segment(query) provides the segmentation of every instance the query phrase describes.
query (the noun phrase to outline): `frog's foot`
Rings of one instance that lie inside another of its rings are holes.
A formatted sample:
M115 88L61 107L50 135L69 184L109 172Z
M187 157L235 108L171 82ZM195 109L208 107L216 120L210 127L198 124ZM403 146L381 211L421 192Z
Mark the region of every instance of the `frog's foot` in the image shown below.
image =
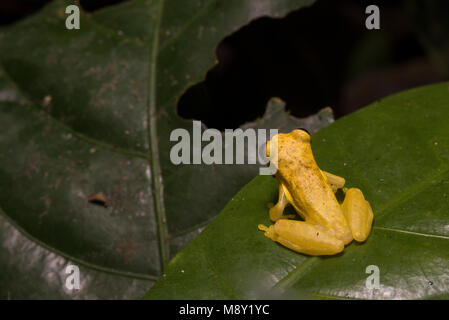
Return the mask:
M321 170L328 184L331 188L334 193L336 193L338 189L339 189L343 188L345 183L345 179L336 175L329 173L325 171Z
M352 232L353 237L356 241L361 242L365 241L369 235L371 231L372 224L373 218L373 214L372 209L368 201L366 201L360 189L355 188L351 188L346 190L346 195L342 207L343 212L346 218Z
M324 228L306 222L294 220L278 220L275 224L268 227L261 225L258 226L259 230L264 231L264 235L272 240L277 242L297 252L298 252L310 255L334 255L344 250L344 243Z

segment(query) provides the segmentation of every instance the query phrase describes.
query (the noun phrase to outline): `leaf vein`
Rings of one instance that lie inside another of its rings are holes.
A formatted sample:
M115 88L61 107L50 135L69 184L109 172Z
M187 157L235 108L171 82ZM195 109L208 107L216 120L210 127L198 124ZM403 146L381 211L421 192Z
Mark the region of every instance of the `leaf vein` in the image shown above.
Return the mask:
M159 5L156 25L154 30L153 45L151 52L149 70L149 76L148 113L149 139L150 143L151 159L152 178L154 191L153 195L154 199L156 224L157 227L161 272L169 259L169 248L166 240L167 236L165 210L163 191L163 187L162 174L160 165L158 139L157 124L157 118L153 115L156 115L157 109L156 102L157 104L156 95L157 57L159 42L160 29L162 22L162 17L164 9L164 0L160 0Z
M378 226L374 226L373 229L388 231L394 232L401 233L409 234L419 236L434 238L446 239L447 241L449 238L449 236L438 235L411 231L393 228L383 227Z
M126 277L145 280L156 281L159 277L145 274L124 271L111 268L104 267L67 254L51 246L35 237L29 233L11 218L0 208L0 216L4 218L9 224L23 236L33 243L47 250L68 260L76 263L90 269L110 274Z
M63 122L44 110L39 108L36 103L31 100L30 98L26 97L22 94L19 95L26 100L26 106L33 110L38 117L42 118L46 117L46 120L50 121L56 126L65 131L67 131L75 136L81 140L89 143L101 148L112 152L141 158L148 159L147 155L142 152L120 148L105 142L90 137L72 128ZM18 92L21 91L17 84L12 77L8 74L3 66L3 62L0 59L0 67L2 72L8 79ZM18 103L16 100L14 103Z

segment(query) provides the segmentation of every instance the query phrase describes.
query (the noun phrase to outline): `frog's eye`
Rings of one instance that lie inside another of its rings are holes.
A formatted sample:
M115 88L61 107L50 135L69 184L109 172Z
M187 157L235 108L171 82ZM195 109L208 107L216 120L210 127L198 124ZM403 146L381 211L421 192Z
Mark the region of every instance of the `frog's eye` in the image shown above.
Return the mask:
M310 133L307 129L303 128L299 128L296 130L301 130L305 132L310 136L312 135Z

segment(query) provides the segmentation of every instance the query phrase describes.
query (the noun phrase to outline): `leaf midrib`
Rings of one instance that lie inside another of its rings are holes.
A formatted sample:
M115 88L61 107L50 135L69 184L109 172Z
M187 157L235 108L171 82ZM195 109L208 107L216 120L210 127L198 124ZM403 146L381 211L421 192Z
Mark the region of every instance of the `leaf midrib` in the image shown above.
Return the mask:
M159 47L159 52L161 52L167 48L171 44L180 38L183 33L188 30L191 25L199 18L205 14L212 4L218 2L218 0L212 0L203 5L202 8L186 22L183 25L169 40ZM119 36L113 33L117 38L124 38L132 40L137 40L138 42L147 46L152 46L154 43L154 41L147 40L139 37L139 36L132 35L128 33L124 33ZM111 28L105 25L96 19L95 20L95 16L92 16L91 22L96 24L99 27L105 30L111 30ZM103 11L107 11L109 7L104 7L95 12L99 13ZM117 6L125 6L132 3L130 2L126 2L123 4L117 4Z
M0 67L4 75L14 87L20 95L20 97L25 99L27 103L26 106L35 111L37 117L45 118L45 120L50 121L56 126L72 134L79 139L95 146L115 153L132 156L149 161L148 156L145 154L137 151L119 148L104 142L85 135L73 129L47 112L41 109L29 98L24 96L18 85L6 71L1 60L0 61ZM88 268L102 272L133 278L147 280L156 281L159 277L146 274L131 272L106 267L77 258L58 249L40 240L36 237L32 235L23 228L4 211L0 205L0 215L6 219L16 230L30 241L45 249L73 262L75 262Z
M157 120L157 110L156 83L157 77L157 63L159 44L159 39L165 0L160 0L159 5L156 24L154 29L153 44L150 57L149 70L148 112L148 121L147 119L151 159L150 164L152 173L154 208L158 236L160 268L161 273L169 259L169 248L166 241L167 235L165 209L163 193L163 185L162 174L160 164L158 143Z
M39 108L36 103L24 95L22 91L16 82L6 71L0 59L0 66L4 74L21 96L27 100L27 105L37 111L43 111L43 113L37 112L38 117L45 117L59 127L71 133L78 138L101 148L117 153L133 156L147 160L152 170L152 175L154 207L158 237L160 271L162 272L169 258L169 248L166 241L167 237L165 211L163 196L163 189L162 176L160 167L156 120L156 75L157 71L156 67L159 42L159 33L162 20L162 14L164 6L164 0L160 0L159 5L159 11L157 22L154 31L153 44L150 56L149 71L149 87L147 115L148 115L148 132L150 144L150 149L151 161L147 154L137 151L119 148L107 143L88 136L73 129L47 112ZM31 241L55 253L73 261L97 270L141 279L156 280L157 277L149 275L123 271L105 267L88 262L65 253L41 241L30 234L9 217L4 211L0 210L0 215L4 216L12 225ZM98 28L106 28L101 25L94 23ZM89 17L88 17L90 21L95 21Z

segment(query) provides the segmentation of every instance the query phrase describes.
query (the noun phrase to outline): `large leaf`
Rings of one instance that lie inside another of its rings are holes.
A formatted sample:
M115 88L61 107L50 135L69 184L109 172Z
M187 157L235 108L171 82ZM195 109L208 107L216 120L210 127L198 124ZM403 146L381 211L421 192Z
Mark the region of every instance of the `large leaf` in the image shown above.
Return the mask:
M279 16L310 2L289 0L166 1L135 0L102 10L92 15L81 13L81 30L66 30L65 25L65 7L72 1L54 1L37 14L0 32L0 194L2 245L0 265L2 271L0 297L18 298L37 297L59 298L72 296L112 298L141 296L160 274L170 257L195 236L223 207L228 199L254 176L258 168L245 166L174 166L169 159L170 144L169 135L174 128L186 128L191 132L192 122L176 115L176 103L187 87L202 80L206 72L214 63L214 49L220 39L252 19L265 15ZM327 110L304 122L287 118L282 108L272 105L263 120L246 126L291 128L300 125L314 130L330 121ZM66 263L80 264L85 292L67 294L58 281L53 282L52 269L59 274ZM107 208L87 202L90 195L101 193L107 198ZM28 237L15 241L19 234ZM42 286L42 291L33 290L37 286Z
M257 228L258 223L269 224L267 203L277 200L277 181L271 177L258 176L240 191L208 227L170 262L165 273L149 292L145 298L192 299L217 298L230 299L279 297L288 298L331 298L408 299L449 297L449 174L449 83L441 83L404 92L387 98L339 120L312 136L312 145L317 162L321 168L347 178L347 185L360 187L372 205L375 217L373 231L364 244L351 243L340 255L328 257L312 257L294 252L266 238ZM377 265L380 271L380 289L369 289L366 285L367 275L366 268L370 265Z

